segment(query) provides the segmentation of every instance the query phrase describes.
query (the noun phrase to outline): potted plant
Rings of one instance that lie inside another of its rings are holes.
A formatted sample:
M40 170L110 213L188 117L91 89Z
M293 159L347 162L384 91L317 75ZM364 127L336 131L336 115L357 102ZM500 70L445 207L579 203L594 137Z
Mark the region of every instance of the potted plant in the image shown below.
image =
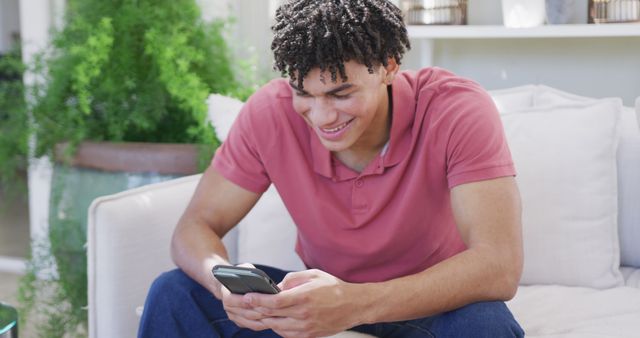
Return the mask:
M25 68L21 60L21 49L17 46L5 55L0 55L0 186L6 192L17 188L16 180L21 181L27 164L26 157L28 150L28 144L29 128L24 97L24 88L22 77ZM0 212L5 211L0 208Z
M52 182L48 240L34 242L26 276L22 280L19 298L22 304L22 320L38 311L39 331L43 336L86 335L87 312L86 256L84 246L86 239L86 209L95 197L159 180L197 172L211 157L219 142L207 118L206 98L211 93L219 93L245 99L251 92L253 87L243 85L236 79L228 48L223 36L225 21L203 22L195 0L67 0L64 29L54 33L51 46L32 67L43 80L28 91L33 100L29 102L30 122L24 129L35 139L35 157L46 156L57 161ZM125 172L155 172L156 176L141 176ZM161 169L164 164L177 165L179 169ZM18 121L26 118L24 113Z

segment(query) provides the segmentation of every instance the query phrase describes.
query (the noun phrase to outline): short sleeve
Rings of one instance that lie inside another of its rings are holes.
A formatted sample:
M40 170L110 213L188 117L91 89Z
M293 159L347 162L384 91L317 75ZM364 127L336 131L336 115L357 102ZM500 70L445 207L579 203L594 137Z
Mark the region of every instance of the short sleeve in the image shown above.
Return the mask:
M243 107L233 124L226 139L218 149L212 161L212 166L223 176L227 179L243 188L256 193L262 193L268 188L271 182L264 165L263 157L259 148L260 142L257 138L260 133L256 133L255 129L258 122L253 102L250 100Z
M501 120L497 109L489 95L477 84L470 82L453 85L445 91L441 107L446 107L447 112L445 115L448 139L446 147L446 163L448 185L450 189L461 184L507 176L515 176L516 172L513 163Z

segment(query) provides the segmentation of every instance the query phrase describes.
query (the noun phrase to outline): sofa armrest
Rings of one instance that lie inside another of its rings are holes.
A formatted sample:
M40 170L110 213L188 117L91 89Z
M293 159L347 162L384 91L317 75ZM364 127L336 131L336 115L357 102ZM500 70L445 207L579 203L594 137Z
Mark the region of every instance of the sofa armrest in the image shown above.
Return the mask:
M150 284L160 273L175 267L170 257L170 241L174 228L187 205L201 176L196 175L155 184L149 185L112 195L101 197L93 201L88 214L88 274L89 336L93 338L126 337L135 337L138 326L138 317L135 312L136 308L143 304ZM235 231L224 237L230 256L235 256Z

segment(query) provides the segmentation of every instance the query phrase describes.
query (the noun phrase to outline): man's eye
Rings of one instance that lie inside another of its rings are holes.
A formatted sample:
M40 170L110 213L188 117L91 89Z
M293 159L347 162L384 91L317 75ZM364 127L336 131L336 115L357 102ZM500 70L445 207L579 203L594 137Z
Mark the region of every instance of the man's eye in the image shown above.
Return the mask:
M309 95L308 93L304 92L296 91L296 95L300 97L308 97Z
M332 96L337 99L346 99L350 97L350 94L333 94Z

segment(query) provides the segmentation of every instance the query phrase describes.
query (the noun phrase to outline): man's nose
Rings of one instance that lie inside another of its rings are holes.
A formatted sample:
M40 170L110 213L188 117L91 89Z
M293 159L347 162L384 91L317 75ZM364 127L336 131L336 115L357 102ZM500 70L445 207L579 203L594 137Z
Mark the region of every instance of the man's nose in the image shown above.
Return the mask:
M336 110L332 105L328 103L326 99L320 98L316 99L310 108L309 114L309 118L314 125L320 127L331 124L337 120L338 114Z

